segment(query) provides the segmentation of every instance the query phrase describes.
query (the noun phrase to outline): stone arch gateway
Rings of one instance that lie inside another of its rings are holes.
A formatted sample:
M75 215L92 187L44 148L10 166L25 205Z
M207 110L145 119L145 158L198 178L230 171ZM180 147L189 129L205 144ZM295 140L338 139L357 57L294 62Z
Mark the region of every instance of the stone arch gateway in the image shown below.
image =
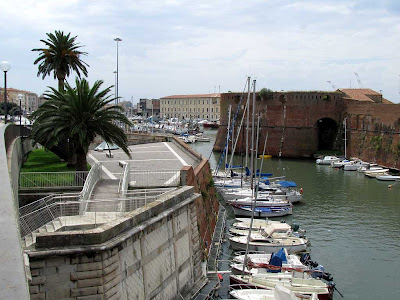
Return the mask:
M330 118L320 118L315 124L315 128L317 132L318 144L318 150L333 150L338 132L338 126L336 121Z

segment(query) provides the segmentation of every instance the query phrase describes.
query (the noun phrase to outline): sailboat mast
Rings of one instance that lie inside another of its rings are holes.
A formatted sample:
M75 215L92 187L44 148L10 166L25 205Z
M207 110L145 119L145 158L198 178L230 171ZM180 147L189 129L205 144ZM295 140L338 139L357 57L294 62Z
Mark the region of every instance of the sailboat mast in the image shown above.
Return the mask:
M245 146L246 152L245 163L245 167L247 167L249 166L248 162L249 150L248 152L249 146L248 136L249 134L249 111L250 93L251 89L250 84L250 77L248 77L248 91L247 102L247 106L246 104L247 110L243 112L246 113L247 113L246 126L246 142Z
M225 157L225 167L227 164L228 160L228 156L229 140L230 123L231 121L231 105L229 105L228 123L227 130L227 135L226 144L227 146L225 152L226 150Z
M251 188L252 190L253 191L254 183L254 134L255 128L254 130L255 116L255 94L256 84L256 80L253 80L253 96L252 115L252 121L251 140L251 168L250 172L251 180ZM253 196L252 194L253 197L255 192L252 192Z

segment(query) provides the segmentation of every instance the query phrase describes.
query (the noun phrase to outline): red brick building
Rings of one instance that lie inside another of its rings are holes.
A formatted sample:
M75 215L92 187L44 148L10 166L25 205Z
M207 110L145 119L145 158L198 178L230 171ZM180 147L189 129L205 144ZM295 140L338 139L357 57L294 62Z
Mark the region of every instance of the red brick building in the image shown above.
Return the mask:
M346 119L347 131L347 157L355 156L368 161L374 161L392 167L399 167L400 145L400 104L395 104L383 98L381 94L369 89L340 89L334 92L314 91L273 92L267 99L257 95L255 107L256 114L260 116L260 131L259 152L263 150L264 141L268 132L267 153L274 156L291 157L312 157L318 150L335 150L339 154L343 154L344 144L344 123ZM222 113L231 105L235 112L241 99L241 93L226 93L221 95L221 123L220 130L214 149L219 150L224 149L226 138L227 114ZM234 131L238 131L246 100L244 95ZM244 138L240 137L238 141L237 152L244 151ZM243 136L244 129L240 132Z

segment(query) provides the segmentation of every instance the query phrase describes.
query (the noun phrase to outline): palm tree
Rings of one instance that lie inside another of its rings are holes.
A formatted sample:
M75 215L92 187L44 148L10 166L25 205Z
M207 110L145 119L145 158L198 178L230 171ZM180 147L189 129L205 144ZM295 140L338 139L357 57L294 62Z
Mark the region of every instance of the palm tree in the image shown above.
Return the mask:
M74 144L77 157L76 168L77 171L83 171L87 170L87 162L86 158L89 147L97 135L101 136L108 144L116 144L130 157L129 149L127 145L127 138L123 130L115 122L126 125L132 125L122 112L123 108L115 105L108 105L115 100L108 95L111 91L111 87L101 90L99 90L104 81L99 80L90 88L89 83L84 79L80 80L76 78L76 87L74 88L67 83L65 92L50 88L51 91L45 93L46 102L33 113L34 122L32 130L32 136L36 141L46 140L45 146L57 143L60 136L67 136Z
M59 90L64 90L64 81L66 77L70 75L71 71L75 71L80 79L80 72L82 72L86 77L88 74L86 66L90 66L80 59L80 55L87 55L87 53L77 50L82 47L77 43L75 41L77 36L71 38L69 32L66 36L63 31L55 31L55 34L51 33L47 33L48 39L46 40L39 40L45 44L47 48L42 48L32 49L32 51L39 51L41 52L39 56L34 62L35 65L39 63L37 76L42 75L42 79L54 72L54 79L58 78L58 86Z

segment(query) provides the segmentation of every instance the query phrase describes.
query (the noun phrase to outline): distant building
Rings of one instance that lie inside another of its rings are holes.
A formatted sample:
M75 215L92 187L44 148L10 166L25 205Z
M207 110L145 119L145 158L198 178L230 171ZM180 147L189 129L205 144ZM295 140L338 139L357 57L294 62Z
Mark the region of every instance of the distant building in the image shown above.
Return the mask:
M220 105L221 97L219 93L213 94L187 95L176 95L164 97L160 98L160 112L162 118L175 118L184 119L199 118L215 121L220 119Z
M7 101L14 103L19 106L20 102L18 96L20 93L22 96L21 103L21 107L24 113L25 114L30 113L34 111L38 108L38 98L37 94L32 92L11 88L7 88ZM0 101L3 102L4 100L4 89L2 89L1 92Z
M159 116L160 114L160 99L140 99L139 101L138 114L140 114L145 117L149 117L153 115L155 116ZM139 108L140 106L140 110Z

